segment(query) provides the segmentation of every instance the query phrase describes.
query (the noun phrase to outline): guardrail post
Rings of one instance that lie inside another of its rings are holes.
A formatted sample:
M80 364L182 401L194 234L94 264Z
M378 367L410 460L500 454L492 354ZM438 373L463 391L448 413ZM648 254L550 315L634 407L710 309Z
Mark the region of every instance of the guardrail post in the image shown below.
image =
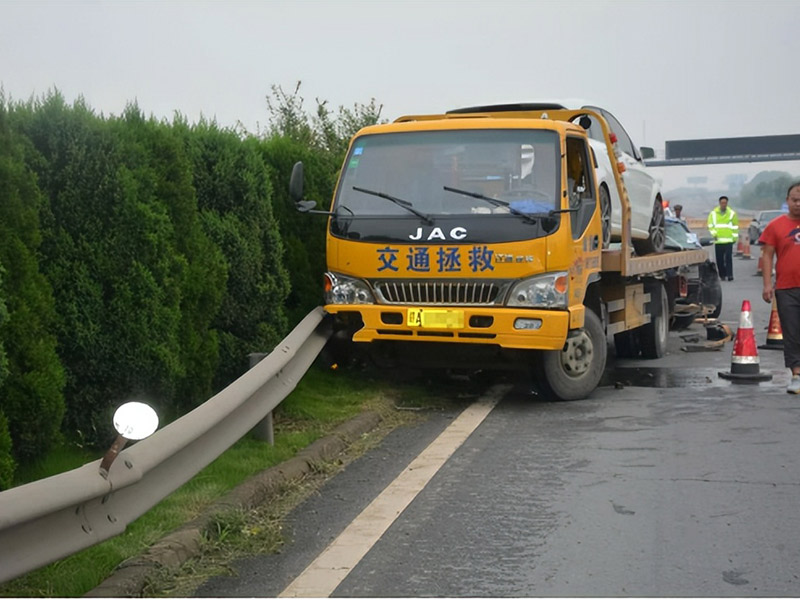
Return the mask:
M274 439L273 416L271 411L252 429L254 435L258 440L265 441L274 446ZM268 353L251 353L248 355L249 361L249 368L251 369L266 356L268 356Z

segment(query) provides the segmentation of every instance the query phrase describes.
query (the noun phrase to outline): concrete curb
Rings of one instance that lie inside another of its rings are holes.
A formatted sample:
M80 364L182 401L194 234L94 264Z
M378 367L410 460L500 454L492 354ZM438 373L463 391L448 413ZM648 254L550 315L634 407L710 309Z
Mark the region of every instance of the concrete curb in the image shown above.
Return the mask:
M177 567L200 553L202 533L213 516L223 511L231 509L251 509L263 503L276 494L287 484L298 480L311 473L315 464L332 460L347 448L362 435L373 430L382 419L376 412L365 412L338 427L331 434L314 442L290 459L258 474L239 485L207 509L197 518L164 537L140 556L130 558L120 564L111 575L98 586L86 593L83 597L140 597L148 578L160 569Z

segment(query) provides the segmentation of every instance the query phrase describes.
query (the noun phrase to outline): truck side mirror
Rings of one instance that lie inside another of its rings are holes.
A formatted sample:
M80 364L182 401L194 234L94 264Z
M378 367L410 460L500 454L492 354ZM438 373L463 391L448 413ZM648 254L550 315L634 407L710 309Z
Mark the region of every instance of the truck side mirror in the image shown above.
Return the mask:
M290 180L289 191L291 198L298 203L303 199L304 189L304 166L302 161L298 161L293 166Z
M300 161L294 164L291 175L289 189L290 195L296 203L298 212L308 212L316 208L316 203L312 200L303 200L304 186L304 164Z
M640 147L640 151L642 158L646 160L655 158L655 153L653 148L649 147L643 147Z

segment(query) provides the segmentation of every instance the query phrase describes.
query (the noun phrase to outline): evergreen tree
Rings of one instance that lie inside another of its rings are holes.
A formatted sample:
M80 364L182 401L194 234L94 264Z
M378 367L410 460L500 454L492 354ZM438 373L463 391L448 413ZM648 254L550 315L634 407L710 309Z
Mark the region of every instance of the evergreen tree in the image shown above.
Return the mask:
M272 85L272 95L266 99L269 115L269 129L261 147L264 162L269 166L274 194L274 207L286 249L286 262L291 278L291 292L287 300L287 308L291 325L296 324L312 309L322 302L322 275L325 270L325 237L326 221L324 217L298 213L294 202L288 194L288 184L294 163L300 161L304 162L306 199L315 200L319 209L325 210L329 208L340 169L351 138L361 128L379 123L381 108L373 98L369 104L355 104L352 110L339 106L337 117L329 108L327 101L316 100L316 111L312 117L305 111L303 98L300 94L301 81L290 95L279 86Z
M290 285L284 261L284 247L272 209L272 190L266 167L261 160L256 140L242 140L232 131L219 129L215 123L202 122L186 134L186 143L193 162L193 179L205 232L221 249L227 267L228 279L221 306L214 323L220 335L220 364L216 384L220 388L239 376L248 368L248 354L252 352L270 352L288 331L284 304Z
M172 220L194 210L188 160L182 159L183 145L169 136L168 128L146 121L135 107L130 107L120 119L99 118L79 100L70 108L57 93L17 111L18 126L29 136L41 156L35 163L50 203L43 215L45 239L42 248L48 278L54 287L60 321L57 329L63 364L67 369L67 427L91 444L104 445L113 434L110 417L118 404L133 396L145 396L162 415L176 415L180 404L195 404L204 397L181 398L179 394L208 392L216 353L214 336L202 323L212 317L183 314L187 301L191 308L208 301L207 314L215 313L214 294L197 289L198 263L210 259L209 286L220 281L212 249L202 257L188 258L179 248L210 249L191 232L200 233L199 222L184 219L177 228ZM183 285L191 272L191 292ZM178 232L190 235L179 240Z
M13 452L11 436L8 427L8 421L2 409L2 403L0 403L0 490L6 489L12 486L14 472L16 467L16 463L13 457ZM4 349L3 338L0 336L0 394L2 394L3 385L8 373L8 360ZM2 282L4 270L0 263L0 332L4 323L8 319L8 315L4 299Z
M14 467L7 451L19 462L28 462L46 454L58 436L65 408L63 395L64 373L56 351L54 302L51 288L40 270L38 255L41 239L39 212L42 199L35 177L25 166L22 142L10 129L8 112L4 102L0 101L0 241L0 264L5 269L0 284L0 410L0 486L7 486ZM7 434L12 441L9 449Z
M171 356L172 368L163 374L164 382L169 382L169 394L177 414L202 402L211 395L213 378L218 362L218 335L212 326L223 296L226 274L222 252L203 230L192 180L192 165L183 142L187 124L179 118L172 125L145 119L136 105L130 105L121 119L112 123L126 150L125 162L138 173L137 180L147 182L149 203L163 212L164 224L161 247L151 270L157 273L158 289L166 291L173 300L169 333L164 337L171 343L166 354Z

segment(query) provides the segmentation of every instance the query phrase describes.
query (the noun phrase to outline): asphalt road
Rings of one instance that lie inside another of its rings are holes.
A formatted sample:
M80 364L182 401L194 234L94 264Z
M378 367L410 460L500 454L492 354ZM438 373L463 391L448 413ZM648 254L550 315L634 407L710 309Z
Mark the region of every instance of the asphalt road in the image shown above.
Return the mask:
M550 403L537 398L524 384L512 387L368 550L330 594L339 597L502 596L674 596L711 597L800 596L800 516L796 510L800 481L800 398L784 393L788 377L779 351L760 350L761 371L774 374L771 382L746 385L729 383L717 374L730 368L731 344L716 352L685 352L686 340L672 332L667 356L657 361L617 361L608 368L605 385L583 402ZM235 565L239 577L214 578L196 592L202 596L277 596L455 419L459 411L434 413L421 425L396 430L377 448L355 462L294 511L287 524L287 543L280 554L246 559ZM757 260L735 259L735 282L725 282L722 319L737 329L742 299L751 300L757 341L764 343L771 307L760 299L761 279L755 275ZM701 326L694 324L688 333L706 334Z

